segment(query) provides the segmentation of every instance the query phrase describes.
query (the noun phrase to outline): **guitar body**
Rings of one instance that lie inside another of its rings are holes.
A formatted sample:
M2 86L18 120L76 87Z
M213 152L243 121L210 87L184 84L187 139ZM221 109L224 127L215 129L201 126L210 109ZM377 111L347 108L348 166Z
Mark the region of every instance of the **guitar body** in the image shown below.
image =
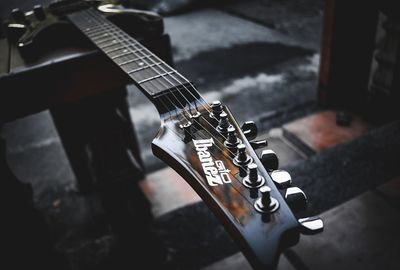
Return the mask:
M33 13L26 16L26 20L31 21L28 27L15 24L8 25L8 36L12 37L18 45L21 56L28 61L34 61L42 55L53 50L69 47L74 47L94 49L93 44L86 39L78 29L65 18L64 14L57 10L61 7L55 6L53 12L46 12L46 20L38 20ZM120 5L108 4L101 6L102 11L109 20L122 29L128 34L133 37L140 37L145 39L162 35L164 28L162 17L155 13L126 8ZM89 1L84 5L89 7L97 4L97 1ZM51 11L51 5L48 9Z
M108 59L110 65L116 65L148 98L158 110L161 120L161 128L152 143L153 153L181 175L201 197L231 235L255 269L275 269L281 252L298 241L300 233L311 234L323 231L323 222L317 218L305 218L292 213L306 206L307 198L299 188L291 186L292 182L289 174L279 169L278 157L271 149L264 150L259 158L253 148L267 147L267 141L254 141L257 135L255 123L247 122L240 127L230 110L218 101L208 103L197 90L195 85L132 37L136 33L123 29L122 24L134 16L136 20L149 25L146 35L150 37L162 29L162 21L156 14L109 5L99 5L98 1L69 0L58 2L49 7L47 15L36 21L14 13L14 19L20 22L30 20L29 24L25 23L26 32L20 39L20 49L30 51L39 37L51 44L51 34L58 27L71 27L71 37L76 34L82 42L100 50Z

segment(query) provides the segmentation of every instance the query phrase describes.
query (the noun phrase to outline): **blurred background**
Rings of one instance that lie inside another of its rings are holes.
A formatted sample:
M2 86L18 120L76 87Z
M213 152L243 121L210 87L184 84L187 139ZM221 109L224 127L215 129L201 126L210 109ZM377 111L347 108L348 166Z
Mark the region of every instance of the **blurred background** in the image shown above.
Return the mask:
M170 39L170 52L174 67L191 81L208 102L219 100L230 108L239 124L251 119L257 124L260 138L266 138L280 159L280 165L291 173L294 181L309 197L309 213L322 214L326 225L325 233L300 240L300 244L282 254L278 269L397 269L399 265L400 185L398 169L400 157L400 126L398 122L399 82L399 23L390 1L375 4L358 1L347 3L337 0L265 0L239 1L161 0L155 1L131 0L123 2L126 6L158 12L163 16L164 32ZM185 181L152 154L150 145L160 125L159 115L156 109L134 85L127 85L127 97L129 112L137 138L144 170L138 182L154 218L140 226L141 215L134 211L139 220L133 221L134 243L120 245L121 235L116 236L103 202L105 193L81 192L50 111L46 110L4 123L0 133L6 144L6 159L11 170L20 181L31 185L34 205L42 216L48 230L47 236L54 250L54 265L71 269L251 269L249 264L212 214ZM0 2L0 17L5 21L16 6L26 12L39 2L45 5L50 1L4 1ZM0 63L10 69L8 53L1 53ZM143 230L150 234L139 236Z

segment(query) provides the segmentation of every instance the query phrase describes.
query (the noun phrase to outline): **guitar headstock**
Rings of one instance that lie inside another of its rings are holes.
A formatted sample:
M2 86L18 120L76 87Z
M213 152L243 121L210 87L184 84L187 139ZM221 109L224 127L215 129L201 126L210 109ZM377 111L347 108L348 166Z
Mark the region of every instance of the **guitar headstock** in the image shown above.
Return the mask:
M154 154L178 172L194 189L225 226L239 245L244 253L255 268L269 269L276 266L281 251L286 248L297 243L300 232L311 234L321 231L323 227L322 220L315 218L297 219L291 210L300 210L306 206L307 199L304 193L297 187L291 187L291 177L286 171L278 170L278 158L272 150L264 150L260 159L253 148L266 146L266 141L253 142L248 140L256 138L257 128L253 122L246 122L241 129L228 108L217 101L209 105L204 102L170 112L162 114L162 125L152 145Z

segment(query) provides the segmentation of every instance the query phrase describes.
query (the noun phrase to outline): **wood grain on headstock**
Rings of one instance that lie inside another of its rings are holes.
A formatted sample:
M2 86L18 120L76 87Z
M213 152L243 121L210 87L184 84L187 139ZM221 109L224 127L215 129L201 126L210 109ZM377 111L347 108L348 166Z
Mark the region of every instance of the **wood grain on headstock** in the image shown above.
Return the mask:
M180 126L186 119L181 114L176 115L166 114L162 115L162 124L160 130L152 144L153 153L178 172L195 190L222 222L240 246L252 265L257 269L273 269L276 265L280 253L284 248L294 244L298 241L298 223L279 192L274 185L269 175L264 168L234 119L231 113L225 108L231 123L234 127L238 136L246 146L248 153L257 164L261 175L266 179L268 185L272 190L271 195L279 201L280 206L278 210L271 214L262 214L256 211L254 207L255 200L259 195L257 190L250 190L242 184L243 175L240 171L244 171L233 164L233 153L224 146L224 138L215 128L217 124L216 120L210 117L206 109L208 105L204 104L198 108L202 115L191 139L185 139L185 133ZM231 183L226 183L215 185L210 185L205 177L204 169L196 148L196 142L202 140L206 142L212 139L215 143L206 145L214 162L221 161L229 172Z

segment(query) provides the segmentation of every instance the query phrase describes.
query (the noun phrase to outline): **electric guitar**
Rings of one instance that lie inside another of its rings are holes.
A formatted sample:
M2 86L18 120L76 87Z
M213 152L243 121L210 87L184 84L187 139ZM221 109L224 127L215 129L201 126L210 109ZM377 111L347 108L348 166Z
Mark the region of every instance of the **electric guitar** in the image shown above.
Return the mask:
M176 70L167 64L132 37L107 19L107 14L131 12L150 20L158 15L149 12L126 9L119 6L93 1L68 0L55 2L46 8L37 5L32 12L24 13L19 10L13 10L13 19L8 26L23 29L17 45L22 52L27 52L34 41L34 37L57 21L73 24L82 34L109 58L111 64L117 65L153 103L159 112L162 124L152 143L153 153L181 175L201 197L231 235L255 269L274 269L283 250L297 243L300 233L313 234L323 230L323 221L316 217L298 219L293 212L304 209L307 202L306 196L299 188L291 186L291 177L286 171L280 170L278 158L272 150L263 150L259 158L253 149L267 146L267 141L254 141L257 135L257 128L253 122L246 122L240 127L227 107L217 100L210 103L203 98L194 85Z

